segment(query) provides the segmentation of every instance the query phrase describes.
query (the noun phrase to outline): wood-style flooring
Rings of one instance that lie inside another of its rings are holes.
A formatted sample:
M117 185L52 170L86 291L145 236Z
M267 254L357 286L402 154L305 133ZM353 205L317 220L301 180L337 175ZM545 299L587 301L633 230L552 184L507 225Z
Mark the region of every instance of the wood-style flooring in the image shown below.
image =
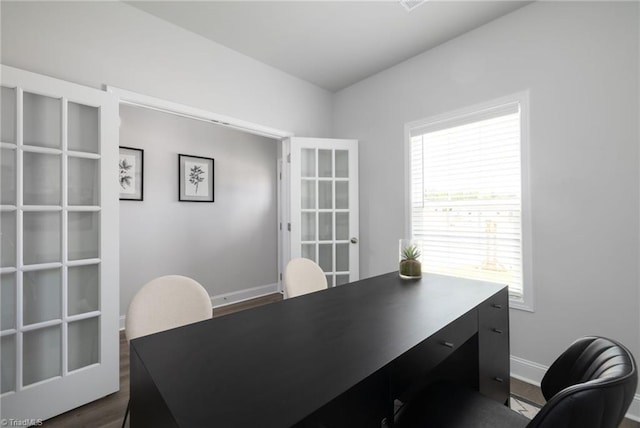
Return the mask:
M48 428L117 428L121 427L129 396L129 347L123 332L120 332L120 390L113 394L53 418L45 421L43 427ZM282 295L277 293L255 299L214 309L213 316L217 317L247 309L282 300ZM511 378L511 392L540 405L545 402L539 387ZM640 423L626 419L619 428L640 428Z

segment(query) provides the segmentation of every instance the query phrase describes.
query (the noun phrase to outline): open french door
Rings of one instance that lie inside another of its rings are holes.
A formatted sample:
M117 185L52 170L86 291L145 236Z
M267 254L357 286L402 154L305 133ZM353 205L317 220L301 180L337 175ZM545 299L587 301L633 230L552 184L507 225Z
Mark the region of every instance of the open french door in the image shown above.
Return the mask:
M31 425L116 391L119 387L119 364L118 311L119 303L118 248L118 193L116 164L118 159L117 102L112 94L9 67L2 66L0 147L1 151L1 250L0 285L1 323L0 327L1 373L0 419L24 426Z
M284 177L283 200L288 201L291 206L284 210L283 232L284 250L282 272L290 259L300 257L308 258L318 263L327 277L329 287L338 286L359 279L358 210L358 140L306 138L291 138L283 141L283 158L287 160Z

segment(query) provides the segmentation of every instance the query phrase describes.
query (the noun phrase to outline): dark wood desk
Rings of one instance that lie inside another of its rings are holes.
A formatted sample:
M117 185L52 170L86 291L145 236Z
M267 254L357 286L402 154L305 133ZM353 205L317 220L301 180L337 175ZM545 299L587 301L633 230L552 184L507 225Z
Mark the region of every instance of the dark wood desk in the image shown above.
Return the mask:
M322 420L325 426L379 427L381 418L393 414L393 399L408 395L423 382L436 377L460 377L497 401L507 401L509 392L508 298L506 286L435 275L426 275L419 281L401 280L396 273L391 273L141 338L131 341L131 427L229 427L258 428L302 426L315 419Z

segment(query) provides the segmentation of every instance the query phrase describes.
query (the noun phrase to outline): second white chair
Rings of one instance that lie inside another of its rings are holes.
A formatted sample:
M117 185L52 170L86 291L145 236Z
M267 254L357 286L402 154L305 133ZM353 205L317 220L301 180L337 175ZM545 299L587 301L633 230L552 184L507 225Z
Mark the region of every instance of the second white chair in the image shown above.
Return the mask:
M323 271L316 263L309 259L303 258L295 258L288 263L283 276L285 290L289 298L306 294L328 288L326 276Z

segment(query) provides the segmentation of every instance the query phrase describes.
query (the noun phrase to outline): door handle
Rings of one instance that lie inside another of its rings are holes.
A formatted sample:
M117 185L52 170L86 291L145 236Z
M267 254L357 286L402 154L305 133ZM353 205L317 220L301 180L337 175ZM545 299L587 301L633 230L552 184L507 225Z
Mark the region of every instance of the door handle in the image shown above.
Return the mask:
M351 243L353 244L357 244L358 242L358 238L354 237L353 236L350 240Z

